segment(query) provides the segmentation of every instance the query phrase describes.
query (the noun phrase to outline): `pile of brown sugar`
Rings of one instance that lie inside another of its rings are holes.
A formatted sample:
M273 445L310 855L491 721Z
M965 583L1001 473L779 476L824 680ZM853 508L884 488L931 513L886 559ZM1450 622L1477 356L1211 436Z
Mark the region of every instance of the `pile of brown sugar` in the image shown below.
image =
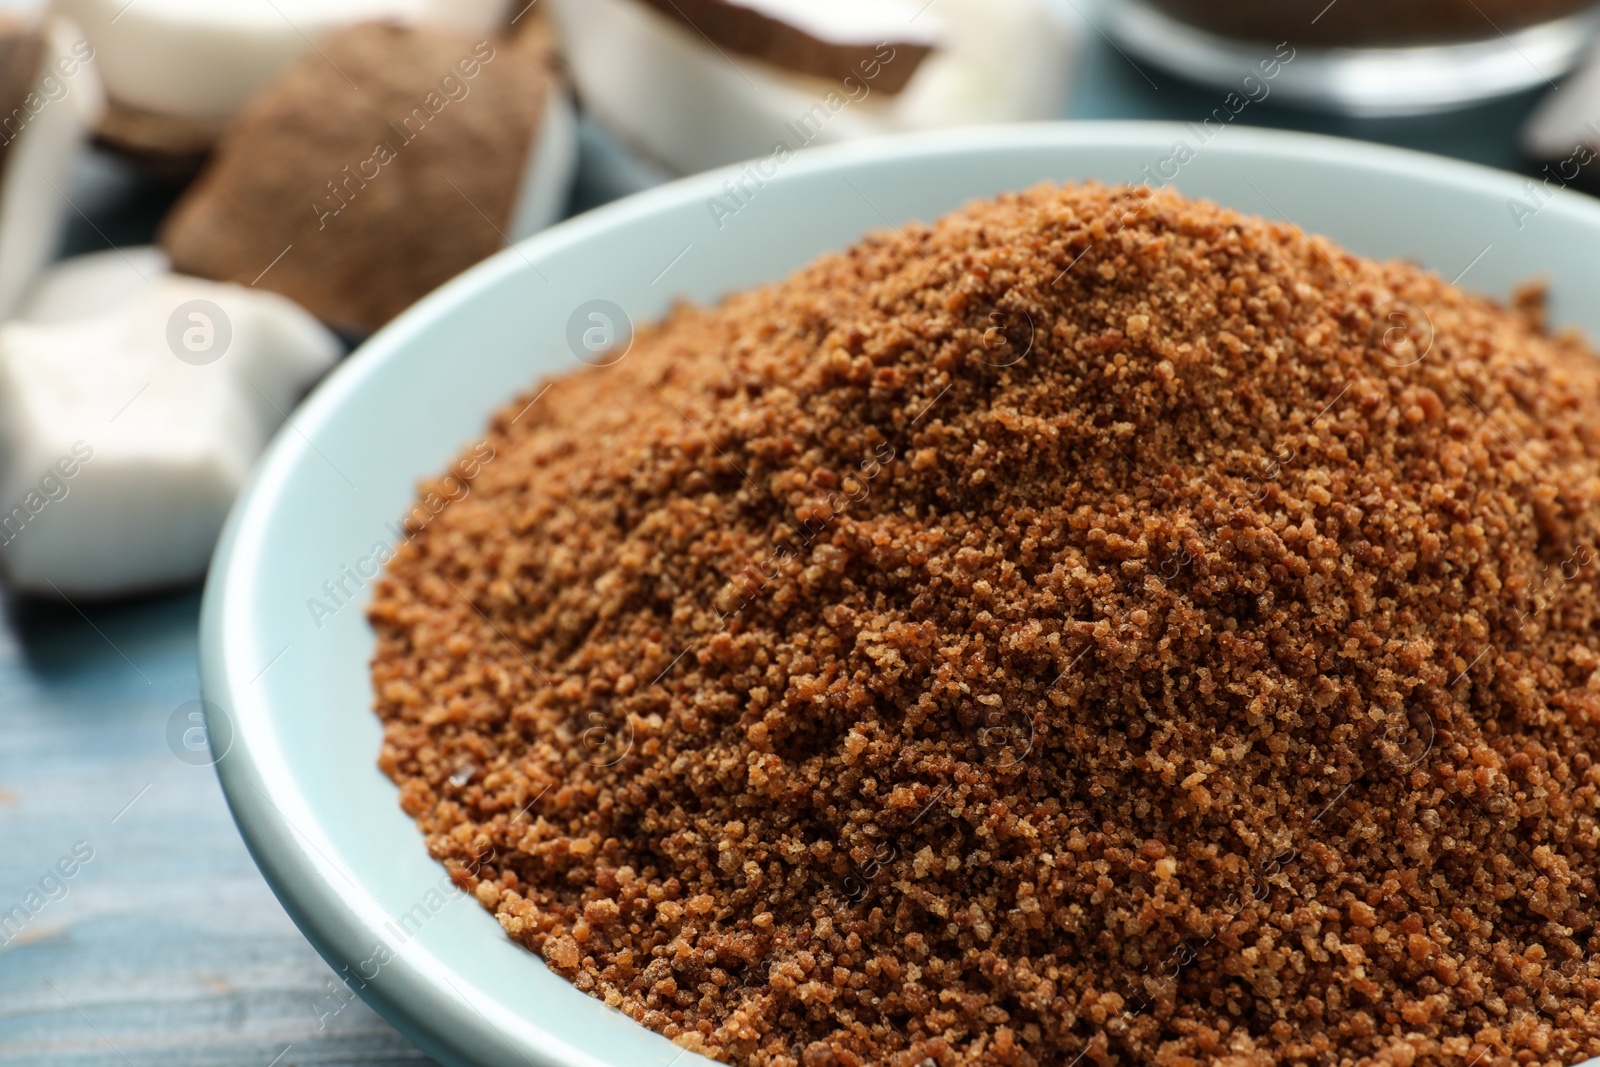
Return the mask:
M690 1048L735 1064L787 1067L1006 1065L1561 1065L1600 1054L1600 588L1600 363L1578 338L1545 333L1536 297L1505 309L1405 264L1368 262L1296 230L1162 192L1094 186L1040 187L864 242L711 310L681 306L614 364L559 378L496 415L472 485L398 550L371 608L384 767L433 851L517 939L581 989Z

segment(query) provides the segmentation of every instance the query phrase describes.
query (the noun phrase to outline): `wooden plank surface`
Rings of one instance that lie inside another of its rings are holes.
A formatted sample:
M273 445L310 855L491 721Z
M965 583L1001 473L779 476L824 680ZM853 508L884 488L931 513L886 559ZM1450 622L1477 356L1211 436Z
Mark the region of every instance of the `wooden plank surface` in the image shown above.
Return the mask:
M167 1065L425 1064L431 1062L358 1000L326 1018L331 971L294 927L254 866L228 813L212 767L184 762L168 746L168 723L175 710L198 696L195 636L199 597L190 593L108 607L8 603L0 635L0 923L0 939L0 1065ZM35 908L18 930L13 908Z

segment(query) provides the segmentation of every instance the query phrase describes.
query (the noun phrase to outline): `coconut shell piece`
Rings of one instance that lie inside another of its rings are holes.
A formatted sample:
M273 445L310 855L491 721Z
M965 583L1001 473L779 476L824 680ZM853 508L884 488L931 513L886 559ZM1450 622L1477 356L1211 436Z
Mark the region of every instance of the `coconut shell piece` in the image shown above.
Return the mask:
M74 24L52 15L39 19L0 16L0 320L6 319L41 268L55 256L70 207L66 193L90 128L99 121L104 105L103 91L93 64L93 51Z
M501 38L480 40L432 30L369 22L343 31L251 99L216 148L212 160L170 215L159 240L178 272L272 289L296 301L330 325L354 333L373 331L430 290L503 247L516 207L523 174L554 80L549 54L535 45Z
M917 30L907 18L903 25L880 9L877 0L839 6L838 12L819 10L803 0L642 0L652 8L684 24L720 48L765 61L788 71L836 80L859 76L868 65L876 71L873 88L891 94L901 91L936 44L931 34ZM884 63L883 45L893 48L894 62Z
M220 136L213 125L179 117L163 115L109 100L104 117L95 131L95 139L98 144L125 157L151 178L172 182L183 182L193 178L203 166Z
M45 48L43 35L34 23L14 17L0 17L0 121L24 106L27 95L35 89L43 67ZM0 132L0 159L3 159L4 148L15 138L9 131Z

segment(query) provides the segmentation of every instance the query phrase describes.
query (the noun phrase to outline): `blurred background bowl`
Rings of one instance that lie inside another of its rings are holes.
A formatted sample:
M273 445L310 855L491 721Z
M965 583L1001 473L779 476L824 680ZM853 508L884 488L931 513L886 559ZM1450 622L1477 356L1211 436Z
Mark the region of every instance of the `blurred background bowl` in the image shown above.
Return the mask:
M1408 3L1391 0L1117 0L1102 7L1108 31L1130 51L1168 70L1225 90L1233 89L1259 56L1281 43L1298 53L1276 87L1284 101L1309 108L1363 117L1412 115L1460 108L1555 81L1576 65L1600 25L1600 7L1588 0L1426 0Z

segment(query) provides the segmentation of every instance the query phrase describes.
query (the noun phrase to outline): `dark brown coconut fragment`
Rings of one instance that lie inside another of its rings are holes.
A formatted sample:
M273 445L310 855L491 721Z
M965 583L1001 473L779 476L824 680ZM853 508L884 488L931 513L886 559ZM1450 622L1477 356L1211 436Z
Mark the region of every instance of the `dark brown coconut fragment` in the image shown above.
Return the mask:
M793 72L838 80L853 76L859 79L868 68L881 71L870 75L874 88L893 95L903 89L922 61L933 49L932 37L907 30L888 39L844 24L828 35L737 0L643 0L652 8L691 28L718 47L756 58Z
M217 142L220 133L210 124L144 110L108 99L105 115L95 133L96 141L101 145L126 157L148 176L169 181L187 181L200 171Z
M0 19L0 167L4 166L6 151L27 123L26 98L37 86L41 75L44 52L44 39L34 22L13 17Z
M224 137L210 165L175 208L160 238L177 271L269 288L296 300L330 325L357 332L374 330L423 295L503 246L553 79L550 54L531 43L497 38L489 42L432 30L370 22L344 31L251 99Z

